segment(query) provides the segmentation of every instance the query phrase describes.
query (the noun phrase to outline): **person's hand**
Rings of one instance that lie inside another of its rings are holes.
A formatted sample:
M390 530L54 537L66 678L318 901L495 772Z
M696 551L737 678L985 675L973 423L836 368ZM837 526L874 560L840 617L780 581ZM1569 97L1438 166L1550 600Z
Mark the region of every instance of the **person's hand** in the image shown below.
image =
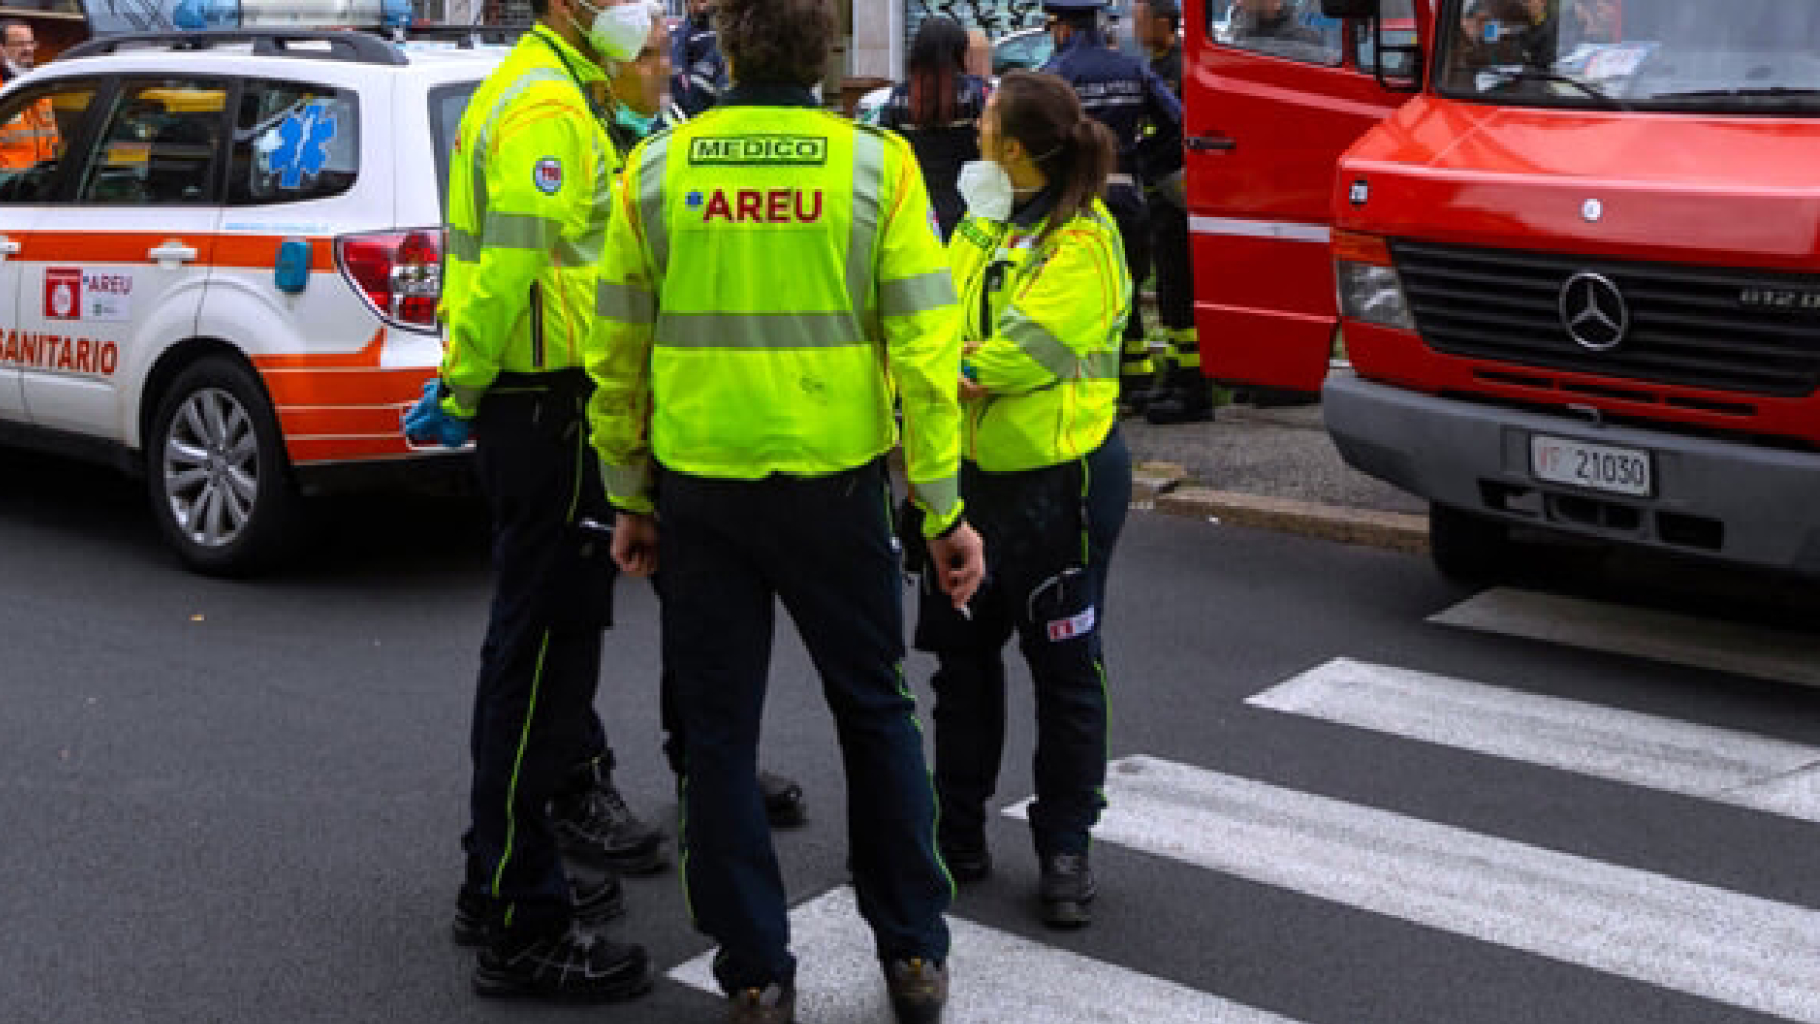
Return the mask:
M956 610L963 611L983 580L985 574L984 545L978 533L967 522L963 521L945 536L929 538L927 542L931 557L929 569L936 574L936 580L942 591L948 595Z
M416 403L402 415L402 430L407 441L418 445L437 444L451 448L459 448L467 443L472 428L469 421L449 414L441 407L438 395L438 381L425 381L422 395Z
M617 514L612 546L612 554L615 562L622 571L634 576L649 577L656 571L658 563L658 525L655 516L621 511Z

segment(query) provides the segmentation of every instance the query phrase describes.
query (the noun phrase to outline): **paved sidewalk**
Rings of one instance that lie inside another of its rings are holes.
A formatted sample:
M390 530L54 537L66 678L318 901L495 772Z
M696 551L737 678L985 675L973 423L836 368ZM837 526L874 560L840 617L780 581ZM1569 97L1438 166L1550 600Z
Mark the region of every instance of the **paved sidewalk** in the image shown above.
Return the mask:
M1154 427L1140 418L1126 418L1121 424L1139 469L1138 501L1175 514L1212 516L1225 523L1275 529L1410 551L1426 550L1426 503L1345 465L1324 429L1319 404L1284 408L1256 408L1245 404L1219 407L1212 422Z

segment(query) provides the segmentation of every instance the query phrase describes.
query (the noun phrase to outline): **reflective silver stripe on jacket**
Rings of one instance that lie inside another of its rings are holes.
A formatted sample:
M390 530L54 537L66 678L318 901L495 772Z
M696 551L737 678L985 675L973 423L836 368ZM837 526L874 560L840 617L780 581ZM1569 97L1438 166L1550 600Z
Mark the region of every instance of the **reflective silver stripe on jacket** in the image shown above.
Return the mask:
M784 350L840 347L871 344L859 318L850 312L680 313L664 311L657 315L655 345L682 348L723 348Z
M609 495L620 496L644 496L651 492L652 470L649 460L642 460L639 464L632 466L619 466L601 463L601 471L606 489Z
M1115 349L1092 353L1083 357L1070 350L1061 340L1042 325L1024 315L1014 307L1007 307L1003 332L1024 354L1062 380L1097 380L1117 379L1120 353Z
M925 508L935 513L938 518L945 518L960 500L960 487L958 475L935 480L911 483L912 492Z
M884 316L906 316L954 304L958 301L949 269L942 269L906 278L881 282L879 286L879 313Z
M602 280L597 286L596 314L601 317L613 319L627 324L648 325L655 322L657 302L654 294L640 287Z
M873 256L877 240L883 187L885 144L881 137L865 130L854 132L851 226L846 265L846 281L848 300L853 310L864 310L871 306L871 287L873 280Z

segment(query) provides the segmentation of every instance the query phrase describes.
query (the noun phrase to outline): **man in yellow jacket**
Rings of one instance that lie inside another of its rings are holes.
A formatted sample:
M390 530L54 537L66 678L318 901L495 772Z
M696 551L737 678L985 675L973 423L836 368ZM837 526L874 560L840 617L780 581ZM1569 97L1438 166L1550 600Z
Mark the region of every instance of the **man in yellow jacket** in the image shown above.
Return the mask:
M672 670L684 733L682 855L685 885L696 926L721 944L714 967L736 1023L783 1024L792 1018L795 962L789 951L786 900L754 770L776 599L782 599L817 664L840 736L848 779L849 841L859 904L872 929L891 1000L902 1021L937 1021L946 998L947 908L953 886L934 849L935 808L913 701L903 682L902 592L885 455L897 440L892 399L903 403L907 470L946 593L963 604L979 582L984 562L958 497L960 351L952 286L914 155L902 140L817 110L808 87L819 80L834 27L827 0L720 0L715 15L735 84L712 111L644 142L627 160L600 269L601 343L590 359L594 439L618 518L614 555L628 572L662 571L664 658Z
M630 997L650 988L649 966L643 948L605 941L588 930L621 910L621 897L612 875L571 879L560 855L571 826L551 814L586 816L605 781L593 760L605 747L593 708L614 574L601 483L587 440L584 348L593 325L598 260L619 160L602 115L606 66L633 58L648 39L653 11L643 3L599 7L591 0L532 0L540 20L477 90L464 114L450 163L443 319L448 337L439 377L405 419L405 434L417 442L458 446L475 436L477 470L493 515L496 589L480 667L471 741L474 766L465 880L457 900L456 937L480 947L473 983L479 993L597 1001Z

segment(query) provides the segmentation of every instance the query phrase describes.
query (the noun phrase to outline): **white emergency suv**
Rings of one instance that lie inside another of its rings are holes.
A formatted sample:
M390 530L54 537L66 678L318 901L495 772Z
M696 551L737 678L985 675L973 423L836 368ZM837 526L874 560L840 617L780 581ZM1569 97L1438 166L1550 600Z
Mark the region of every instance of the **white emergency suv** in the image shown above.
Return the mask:
M434 311L440 295L444 166L468 96L507 51L467 35L456 41L398 43L360 31L213 30L99 39L82 45L0 91L0 125L27 111L51 112L54 123L33 145L0 149L0 440L95 455L145 477L158 521L186 565L211 574L245 574L270 563L296 532L303 495L460 460L461 454L412 450L400 434L400 413L435 374L442 348Z

